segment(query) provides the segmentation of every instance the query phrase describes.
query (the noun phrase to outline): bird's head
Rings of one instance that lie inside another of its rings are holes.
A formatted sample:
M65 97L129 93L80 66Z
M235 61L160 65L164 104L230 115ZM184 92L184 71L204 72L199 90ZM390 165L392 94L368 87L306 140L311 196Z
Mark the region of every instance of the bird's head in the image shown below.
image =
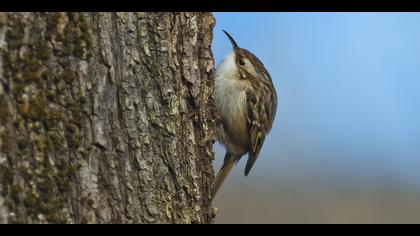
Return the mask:
M237 68L238 75L238 79L246 79L250 80L255 79L259 79L262 72L263 73L268 73L265 68L262 62L252 53L245 49L239 47L238 45L230 34L224 30L223 31L229 39L233 47L233 49L235 68Z

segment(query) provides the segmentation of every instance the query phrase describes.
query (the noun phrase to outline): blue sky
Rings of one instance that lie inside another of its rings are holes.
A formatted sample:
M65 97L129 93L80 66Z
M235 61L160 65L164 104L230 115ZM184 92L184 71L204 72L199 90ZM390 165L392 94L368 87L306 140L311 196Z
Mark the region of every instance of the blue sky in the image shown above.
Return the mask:
M278 103L277 114L273 129L265 143L262 152L249 177L243 178L245 159L241 161L228 179L227 184L237 181L286 180L301 181L310 184L317 181L321 183L340 182L346 181L354 184L420 186L420 13L215 13L216 21L214 32L213 51L217 65L231 49L231 45L221 30L227 30L235 39L240 47L248 49L260 58L273 78L278 94ZM220 145L215 145L217 170L222 162L224 150Z

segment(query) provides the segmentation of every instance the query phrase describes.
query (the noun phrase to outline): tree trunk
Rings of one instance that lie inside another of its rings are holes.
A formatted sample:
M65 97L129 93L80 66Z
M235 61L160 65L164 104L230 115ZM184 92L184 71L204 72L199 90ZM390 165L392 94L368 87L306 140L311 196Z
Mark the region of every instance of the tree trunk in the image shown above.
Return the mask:
M209 190L214 173L212 166L213 155L212 146L215 139L213 100L212 96L214 63L211 51L212 31L215 21L210 13L0 13L0 223L212 223L214 218L209 201Z

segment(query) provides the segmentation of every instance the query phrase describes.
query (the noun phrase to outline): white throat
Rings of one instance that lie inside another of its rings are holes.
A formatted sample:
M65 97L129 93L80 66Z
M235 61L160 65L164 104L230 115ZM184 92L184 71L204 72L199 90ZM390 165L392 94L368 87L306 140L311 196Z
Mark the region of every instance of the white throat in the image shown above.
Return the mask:
M235 54L233 50L231 53L227 55L219 65L217 68L216 72L215 77L216 80L225 79L230 79L234 80L237 78L234 78L238 75L237 70L238 70L237 67L235 59Z

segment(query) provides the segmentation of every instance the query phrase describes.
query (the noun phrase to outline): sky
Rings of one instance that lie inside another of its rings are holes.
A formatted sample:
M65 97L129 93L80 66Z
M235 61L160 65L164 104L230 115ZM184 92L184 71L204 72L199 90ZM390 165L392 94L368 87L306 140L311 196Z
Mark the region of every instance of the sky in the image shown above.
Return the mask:
M271 75L278 94L277 113L273 128L266 140L259 157L248 177L242 176L247 156L235 167L225 184L225 188L234 188L237 183L250 187L263 181L276 183L285 182L301 183L305 187L316 185L332 186L339 185L395 188L404 187L416 189L420 186L420 29L420 13L214 13L216 23L212 48L216 65L232 50L230 42L221 30L226 30L233 36L239 46L253 52L264 64ZM220 168L225 149L216 143L216 171Z

